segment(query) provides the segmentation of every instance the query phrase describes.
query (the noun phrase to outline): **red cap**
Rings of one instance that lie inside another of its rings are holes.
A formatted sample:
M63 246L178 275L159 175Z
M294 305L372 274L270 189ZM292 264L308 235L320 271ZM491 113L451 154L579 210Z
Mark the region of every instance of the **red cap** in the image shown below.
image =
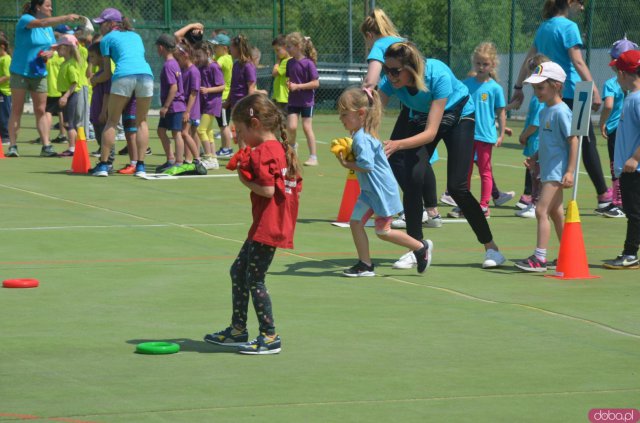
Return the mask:
M637 73L638 69L640 69L640 50L630 50L621 54L618 59L612 60L608 66L615 66L618 70L623 71L630 73Z

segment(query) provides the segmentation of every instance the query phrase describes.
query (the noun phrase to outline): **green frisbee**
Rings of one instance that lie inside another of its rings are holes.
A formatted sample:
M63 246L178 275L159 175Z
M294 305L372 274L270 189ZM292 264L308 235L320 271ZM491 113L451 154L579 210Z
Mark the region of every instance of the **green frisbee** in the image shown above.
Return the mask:
M159 355L164 354L173 354L179 352L180 348L180 345L176 343L166 342L145 342L136 345L136 353L145 354Z

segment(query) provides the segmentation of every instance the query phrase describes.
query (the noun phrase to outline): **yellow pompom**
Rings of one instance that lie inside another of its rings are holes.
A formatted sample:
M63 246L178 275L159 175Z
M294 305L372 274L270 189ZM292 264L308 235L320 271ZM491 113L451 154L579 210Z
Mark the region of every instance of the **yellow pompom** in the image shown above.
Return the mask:
M339 158L341 152L346 161L355 161L355 157L351 149L352 142L353 142L351 138L347 137L337 138L332 140L330 146L331 152Z

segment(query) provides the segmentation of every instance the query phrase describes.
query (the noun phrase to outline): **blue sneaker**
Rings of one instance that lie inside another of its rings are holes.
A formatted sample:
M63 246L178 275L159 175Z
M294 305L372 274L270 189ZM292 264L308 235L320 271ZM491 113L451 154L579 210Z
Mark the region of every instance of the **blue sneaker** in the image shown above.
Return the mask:
M107 163L103 163L101 162L96 165L91 171L91 175L94 176L103 177L107 177L109 173L109 166Z
M136 166L135 172L135 176L142 177L146 176L146 172L144 163L137 163Z
M231 157L233 154L233 149L231 148L221 148L216 152L216 156L219 157Z
M238 331L230 326L224 330L210 334L205 335L204 341L214 344L219 345L234 346L238 346L246 344L248 340L248 333L246 329L242 332Z
M156 174L162 173L173 166L175 164L168 161L166 161L166 162L156 168L155 173L156 171Z
M238 347L238 353L242 354L257 355L276 354L281 351L281 340L279 336L275 335L271 337L264 333L261 333L258 337L249 343Z

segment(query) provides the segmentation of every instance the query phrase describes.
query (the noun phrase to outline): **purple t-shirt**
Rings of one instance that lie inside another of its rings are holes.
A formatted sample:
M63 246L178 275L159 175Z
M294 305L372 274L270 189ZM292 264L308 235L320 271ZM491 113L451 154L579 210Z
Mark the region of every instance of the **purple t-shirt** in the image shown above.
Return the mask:
M286 77L287 76L290 82L298 84L303 83L307 83L320 78L315 64L311 59L305 57L299 61L292 57L287 63ZM314 94L315 90L301 90L297 91L289 91L288 105L296 107L310 107L314 106Z
M137 104L136 100L135 93L134 93L125 107L122 114L123 118L131 119L132 116L135 120L135 118L137 111Z
M257 80L255 65L251 62L243 64L238 61L235 61L232 70L232 76L230 88L230 92L228 98L231 106L235 105L239 100L248 95L248 88L251 83L255 83Z
M190 112L190 119L197 120L201 119L200 94L201 78L200 73L196 66L193 64L183 71L183 86L186 104L188 104L189 98L192 92L195 92L195 100Z
M224 85L224 77L220 66L217 62L213 61L206 66L199 68L201 79L201 86L208 88ZM216 93L200 94L201 113L219 117L221 116L222 102L222 92Z
M107 95L110 93L111 85L111 80L109 80L98 84L93 87L93 92L91 100L90 109L90 122L95 125L97 125L100 114L102 110L102 105L105 94ZM95 75L98 75L103 72L100 72Z
M170 59L165 62L161 73L160 94L160 100L162 105L164 105L166 99L167 99L171 85L176 84L177 86L177 91L173 100L168 109L167 113L172 113L183 112L186 110L186 106L182 80L182 73L178 63L175 59Z

